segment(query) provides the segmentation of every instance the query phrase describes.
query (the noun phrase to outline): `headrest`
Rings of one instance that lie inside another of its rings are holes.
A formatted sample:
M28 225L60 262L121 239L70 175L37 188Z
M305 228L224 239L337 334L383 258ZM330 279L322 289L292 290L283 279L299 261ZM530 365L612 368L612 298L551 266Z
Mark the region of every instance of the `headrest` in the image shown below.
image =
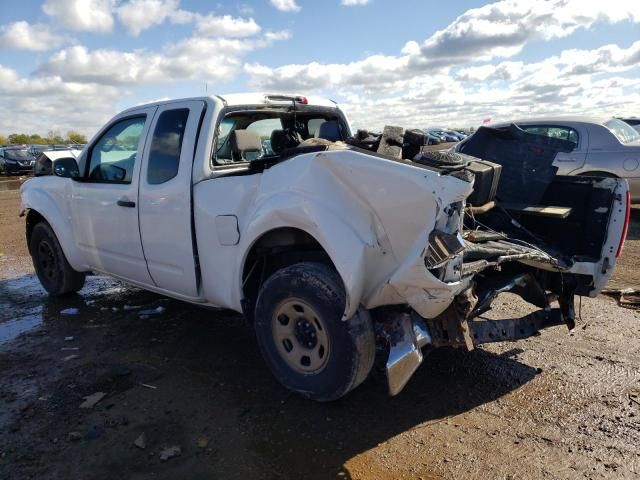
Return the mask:
M289 147L289 139L287 134L283 129L278 129L272 131L270 138L271 146L272 149L275 154L280 154L284 149Z
M322 138L331 141L337 141L342 140L339 124L337 121L326 121L321 123L319 127L315 132L314 137L318 138Z
M231 134L231 146L234 152L240 154L248 152L262 151L262 144L261 139L258 133L250 130L234 130Z

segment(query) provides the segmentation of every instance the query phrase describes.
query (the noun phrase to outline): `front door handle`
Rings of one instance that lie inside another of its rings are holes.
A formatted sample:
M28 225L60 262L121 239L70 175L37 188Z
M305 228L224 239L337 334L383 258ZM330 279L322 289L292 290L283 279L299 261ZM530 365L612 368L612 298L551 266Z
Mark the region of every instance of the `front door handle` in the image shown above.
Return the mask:
M122 207L135 208L135 202L121 199L117 201L117 205Z

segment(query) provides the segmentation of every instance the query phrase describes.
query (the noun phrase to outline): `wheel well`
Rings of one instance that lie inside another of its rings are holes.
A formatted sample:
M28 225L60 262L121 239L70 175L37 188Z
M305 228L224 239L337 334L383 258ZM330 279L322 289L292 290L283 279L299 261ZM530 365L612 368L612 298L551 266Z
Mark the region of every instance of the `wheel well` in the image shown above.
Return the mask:
M323 263L335 269L335 267L328 254L315 238L303 230L287 227L272 230L262 235L252 246L245 260L242 275L242 290L243 296L242 307L246 318L252 322L255 304L261 286L270 276L278 270L293 264L308 261Z
M30 209L26 216L26 236L27 246L29 253L31 253L30 248L30 241L33 230L36 225L41 222L46 222L46 219L38 212L36 210Z
M587 171L589 172L584 172L577 175L580 176L587 176L598 177L615 178L619 178L618 176L614 174L609 172L599 171Z

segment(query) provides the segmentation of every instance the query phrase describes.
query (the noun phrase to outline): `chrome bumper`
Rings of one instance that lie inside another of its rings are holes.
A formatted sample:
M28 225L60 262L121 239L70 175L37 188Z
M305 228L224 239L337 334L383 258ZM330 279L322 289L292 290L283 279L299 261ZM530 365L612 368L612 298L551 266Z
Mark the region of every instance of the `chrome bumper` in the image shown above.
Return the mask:
M422 348L432 343L429 331L425 323L416 315L404 313L393 319L386 333L390 346L389 355L386 366L389 394L393 396L400 392L423 361Z

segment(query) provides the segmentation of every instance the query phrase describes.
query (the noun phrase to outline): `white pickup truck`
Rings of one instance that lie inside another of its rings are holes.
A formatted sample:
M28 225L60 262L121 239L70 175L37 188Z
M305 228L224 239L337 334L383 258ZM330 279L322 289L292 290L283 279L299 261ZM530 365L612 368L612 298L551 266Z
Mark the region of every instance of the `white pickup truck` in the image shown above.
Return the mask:
M242 94L160 102L131 108L114 117L94 137L78 158L59 158L50 165L50 174L29 180L21 187L21 214L25 216L27 241L40 282L52 296L80 291L89 272L102 272L134 285L186 302L241 311L254 326L259 347L272 373L285 387L320 402L339 398L360 384L370 373L376 354L385 356L390 394L398 394L422 360L425 349L443 346L471 348L485 342L522 339L550 325L574 325L573 295L597 296L611 274L624 241L629 212L627 182L621 179L547 176L527 159L555 155L559 146L542 137L489 133L476 152L491 164L458 153L430 154L408 149L401 129L391 129L389 135L353 134L345 115L334 102L310 97L255 94ZM540 309L524 318L495 321L479 318L499 292L513 291Z

